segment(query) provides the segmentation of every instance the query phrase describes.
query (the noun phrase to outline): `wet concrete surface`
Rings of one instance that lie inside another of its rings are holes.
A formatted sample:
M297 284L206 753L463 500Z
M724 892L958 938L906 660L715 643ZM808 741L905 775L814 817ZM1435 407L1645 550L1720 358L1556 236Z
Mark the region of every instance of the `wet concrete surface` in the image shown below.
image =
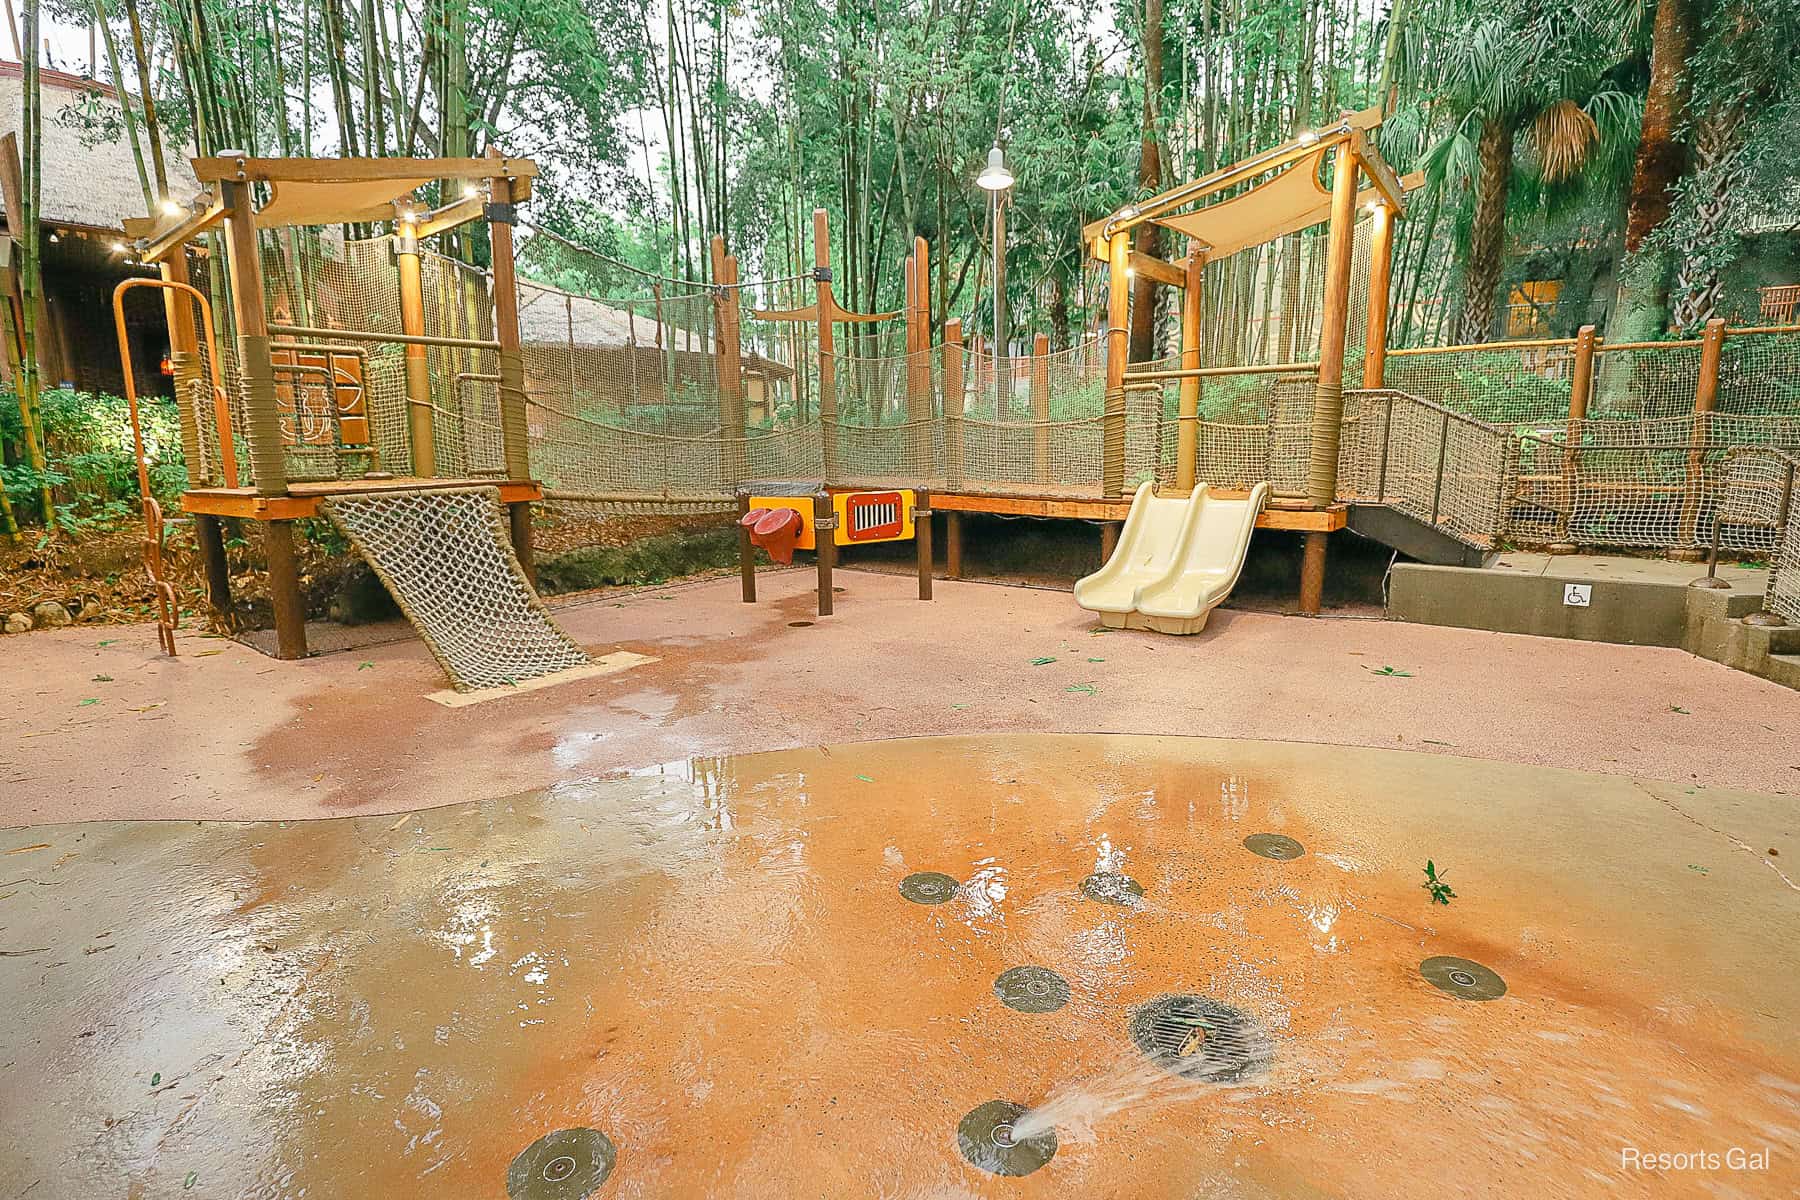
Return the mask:
M1791 799L1392 750L1163 737L1019 735L868 742L684 762L408 815L274 823L90 823L12 830L0 845L0 1197L504 1197L516 1157L556 1130L594 1130L617 1152L598 1197L1003 1197L1791 1196L1800 1185L1800 893L1787 866L1800 854ZM1189 1078L1149 1061L1132 1043L1132 1013L1182 993L1228 1005L1268 1041L1266 1062L1234 1082ZM1055 1156L1027 1176L1000 1176L973 1164L957 1142L963 1116L996 1099L1021 1107L1020 1134L1054 1130ZM1505 995L1470 1004L1421 977L1423 960L1463 957L1500 974ZM1025 964L1065 979L1070 1000L1050 1013L1006 1008L994 980ZM1126 905L1095 904L1079 884L1100 872L1130 875L1145 891ZM900 881L932 870L962 884L948 904L909 904ZM1718 1153L1718 1168L1648 1169L1625 1162L1627 1153ZM1295 838L1305 855L1271 861L1242 845L1255 832ZM1429 857L1458 893L1446 908L1420 887ZM1732 1148L1770 1154L1761 1167L1723 1165Z
M741 604L736 579L652 589L558 611L558 619L593 651L634 650L659 662L618 674L449 711L425 699L444 679L418 641L282 664L230 642L183 637L183 658L159 659L150 628L66 630L1 639L0 824L158 817L274 819L401 811L549 786L567 777L689 757L904 735L1041 731L1205 734L1412 749L1772 792L1800 793L1800 694L1673 649L1601 645L1366 620L1317 620L1221 610L1205 633L1188 639L1096 628L1066 592L939 581L934 602L917 602L910 578L843 571L836 616L815 620L809 571L764 572L758 605Z

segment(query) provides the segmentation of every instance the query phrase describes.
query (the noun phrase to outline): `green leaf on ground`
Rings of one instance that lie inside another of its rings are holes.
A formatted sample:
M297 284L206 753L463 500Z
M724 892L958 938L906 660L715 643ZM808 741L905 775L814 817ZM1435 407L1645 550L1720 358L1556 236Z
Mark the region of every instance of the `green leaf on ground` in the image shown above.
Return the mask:
M1709 874L1709 868L1701 865L1691 863L1687 865L1689 870L1704 874Z
M1058 660L1053 656L1040 656L1031 660L1031 665L1036 666L1048 665Z
M78 706L82 707L94 705L99 703L99 698L86 698L79 701Z
M1685 715L1691 715L1690 711L1683 707L1671 703L1668 707L1670 712Z
M363 670L372 669L375 665L372 661L360 661L356 670Z
M196 1171L190 1171L184 1178L182 1186L184 1190L191 1190L197 1181L198 1176Z
M1385 665L1378 669L1369 668L1364 665L1364 670L1368 670L1373 674L1381 676L1401 678L1409 678L1413 676L1411 672L1398 669L1390 665Z
M1094 684L1090 683L1079 683L1068 686L1065 690L1070 693L1091 696L1096 695L1098 690Z
M98 647L104 647L115 644L116 639L107 639L97 642Z
M114 681L112 676L103 674L92 676L92 681L97 682L110 682Z
M161 1076L160 1072L154 1072L150 1081L152 1086L158 1086L161 1080Z
M859 774L855 777L862 782L872 783L875 781L872 777L865 774Z
M971 706L965 703L957 703L950 706L953 710L960 711L965 710Z
M1102 663L1106 661L1103 657L1090 657L1086 660L1090 663Z
M1425 881L1420 886L1430 893L1432 902L1437 904L1448 905L1456 893L1439 874L1433 861L1428 860L1424 867Z

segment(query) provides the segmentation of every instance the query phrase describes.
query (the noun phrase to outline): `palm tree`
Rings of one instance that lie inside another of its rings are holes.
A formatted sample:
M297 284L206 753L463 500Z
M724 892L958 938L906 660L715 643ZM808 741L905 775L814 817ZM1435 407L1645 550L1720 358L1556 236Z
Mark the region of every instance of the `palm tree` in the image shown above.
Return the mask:
M1609 82L1606 72L1616 60L1606 22L1613 13L1575 4L1505 0L1472 23L1451 30L1438 98L1455 116L1451 129L1426 155L1427 180L1435 187L1473 188L1458 340L1486 341L1493 331L1507 221L1507 199L1518 172L1518 138L1525 133L1530 167L1539 181L1552 187L1573 182L1600 148L1616 142L1631 126L1632 100Z
M1616 296L1606 335L1621 342L1660 336L1666 324L1669 295L1669 255L1666 248L1644 246L1646 238L1668 218L1678 184L1688 170L1690 159L1683 135L1691 89L1688 64L1695 45L1698 0L1657 0L1650 38L1649 78L1627 207L1624 246L1625 254L1639 257L1620 272Z

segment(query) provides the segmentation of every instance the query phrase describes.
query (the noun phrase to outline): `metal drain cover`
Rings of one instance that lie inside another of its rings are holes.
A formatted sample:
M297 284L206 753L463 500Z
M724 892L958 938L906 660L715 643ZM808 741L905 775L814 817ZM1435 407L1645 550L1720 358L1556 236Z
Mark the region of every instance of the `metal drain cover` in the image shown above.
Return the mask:
M933 905L945 903L953 898L961 885L956 879L940 872L921 872L909 875L901 882L899 890L906 899L918 904Z
M1068 983L1056 972L1037 966L1021 966L1006 970L996 978L993 986L1002 1003L1014 1010L1030 1013L1047 1013L1056 1011L1067 1003L1071 995Z
M1135 880L1125 875L1111 872L1099 872L1086 877L1080 885L1081 891L1094 901L1116 905L1129 906L1145 894L1144 888Z
M1165 995L1138 1007L1130 1018L1129 1035L1138 1048L1154 1062L1182 1078L1215 1082L1233 1082L1265 1066L1273 1056L1273 1047L1267 1035L1247 1013L1211 998L1189 994Z
M610 1139L600 1131L583 1128L572 1128L552 1132L540 1138L514 1159L508 1171L506 1188L509 1200L584 1200L603 1184L612 1172L616 1159L616 1149Z
M960 1121L957 1132L958 1149L972 1165L994 1174L1015 1177L1030 1174L1049 1162L1059 1146L1053 1130L1021 1140L1012 1138L1012 1124L1029 1110L1026 1105L995 1099L978 1106Z
M1449 956L1437 956L1424 960L1419 967L1420 976L1439 990L1462 999L1481 1001L1497 999L1506 994L1507 986L1503 978L1490 968L1470 960Z
M1247 849L1259 856L1270 859L1285 860L1297 859L1305 854L1305 847L1295 839L1280 834L1258 833L1245 838L1242 844Z

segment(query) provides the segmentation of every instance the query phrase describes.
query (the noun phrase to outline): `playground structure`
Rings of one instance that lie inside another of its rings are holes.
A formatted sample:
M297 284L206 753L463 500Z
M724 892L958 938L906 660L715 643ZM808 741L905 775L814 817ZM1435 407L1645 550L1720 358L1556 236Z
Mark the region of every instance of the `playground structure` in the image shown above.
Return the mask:
M261 523L280 658L307 654L306 622L294 546L294 522L323 513L338 526L371 564L428 644L459 692L504 686L588 665L587 654L553 623L533 590L530 503L543 495L528 468L520 323L512 274L511 229L518 204L528 198L536 164L497 157L455 160L264 160L231 154L194 161L197 178L210 187L205 204L143 228L144 261L160 263L171 339L190 480L181 505L195 519L212 605L229 612L232 597L220 519L247 518ZM258 231L389 218L397 221L399 331L271 321ZM441 477L425 348L497 354L499 479ZM485 218L496 253L491 337L450 336L425 329L418 239ZM187 243L222 225L235 344L236 406L221 381L221 353L206 297L188 281ZM404 347L406 445L400 455L376 443L367 388L372 375L363 347L372 343ZM434 179L460 195L435 210L423 211L415 191ZM318 459L322 451L330 478L306 483L290 479L290 467ZM197 300L208 359L203 379L194 322L181 316L188 299ZM160 518L141 475L152 546L160 540ZM149 281L127 281L115 293L115 313L122 332L126 292ZM121 350L135 422L135 384L121 334ZM165 651L175 652L166 602L162 632ZM307 380L323 396L315 406L302 397ZM408 464L407 476L380 468L397 460ZM169 590L149 563L160 597Z
M637 295L604 298L519 277L538 254L589 254L539 230L515 247L512 222L535 169L516 160L377 160L375 180L345 180L363 165L283 160L202 160L218 198L182 220L145 222L145 254L178 283L190 268L176 248L221 224L232 282L260 278L261 288L229 287L237 336L206 355L184 319L172 323L190 487L182 507L196 515L216 605L230 603L217 520L236 515L260 521L282 655L307 652L294 580L291 522L318 513L324 496L481 485L499 488L520 569L530 577L532 506L554 514L741 512L740 489L760 479L816 481L827 492L911 489L945 519L947 574L961 576L964 513L1095 521L1110 552L1139 484L1225 501L1269 485L1257 526L1306 536L1298 609L1318 611L1329 534L1349 527L1427 561L1472 562L1505 544L1653 548L1700 558L1717 528L1724 549L1770 556L1769 612L1800 610L1800 555L1793 546L1790 455L1800 446L1800 327L1709 328L1696 340L1606 345L1598 336L1388 350L1388 261L1405 191L1370 143L1371 117L1358 114L1093 223L1083 232L1107 275L1107 332L1052 354L1041 334L1029 355L995 354L950 319L932 344L929 247L919 238L905 266L904 306L893 313L851 313L834 296L826 214L814 213L811 273L745 283L721 238L712 239L712 283L641 277ZM1222 341L1200 323L1207 280L1226 284L1246 248L1323 223L1319 302L1284 314L1283 350L1317 338L1313 359L1209 362ZM1128 364L1126 294L1134 277L1182 290L1180 346L1170 359ZM495 254L491 273L423 248L419 240L479 217L489 219ZM398 235L346 241L292 231L298 224L398 218ZM1132 250L1132 231L1151 221L1189 241L1179 264ZM430 213L393 205L420 183L442 177L474 190ZM277 193L261 213L249 211L248 189L266 182ZM351 206L324 203L322 188L363 187ZM217 289L219 264L195 261L194 275Z
M833 615L833 577L838 546L912 540L917 546L919 599L932 599L933 557L929 496L910 489L883 491L830 491L819 481L757 481L738 490L739 567L745 604L756 600L754 548L763 548L776 563L790 563L795 549L815 552L817 578L817 615Z

